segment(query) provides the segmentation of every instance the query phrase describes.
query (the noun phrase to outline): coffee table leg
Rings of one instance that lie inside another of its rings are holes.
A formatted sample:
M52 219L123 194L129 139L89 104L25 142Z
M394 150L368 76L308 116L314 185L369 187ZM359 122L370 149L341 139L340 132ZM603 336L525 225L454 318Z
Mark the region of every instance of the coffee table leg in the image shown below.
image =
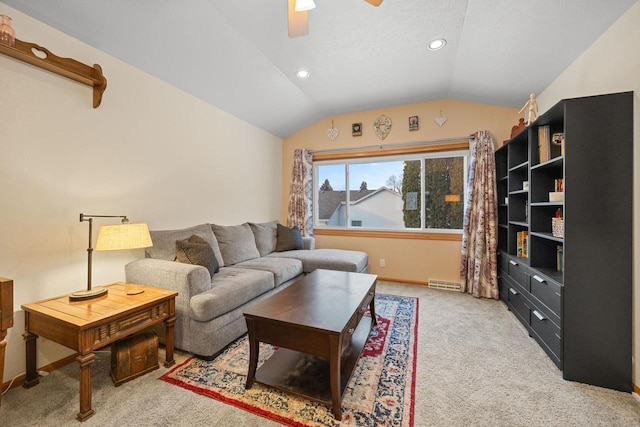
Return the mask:
M372 298L370 304L370 312L372 320L372 326L378 325L377 324L377 320L375 312L375 291L372 291Z
M254 325L252 320L247 319L248 338L249 344L250 355L248 371L245 389L250 389L254 382L257 368L257 364L259 356L259 342L255 338Z
M89 354L77 356L76 361L78 362L80 370L80 410L77 416L78 421L83 421L92 416L95 412L91 407L91 365L94 361L95 357L95 353L87 353Z
M341 353L340 344L341 340L339 335L332 335L329 337L330 351L330 382L332 402L334 416L336 420L341 421Z

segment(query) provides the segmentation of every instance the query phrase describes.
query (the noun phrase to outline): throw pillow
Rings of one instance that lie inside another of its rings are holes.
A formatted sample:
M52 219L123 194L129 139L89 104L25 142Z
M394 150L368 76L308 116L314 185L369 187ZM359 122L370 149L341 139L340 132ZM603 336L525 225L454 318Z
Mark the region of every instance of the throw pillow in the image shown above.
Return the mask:
M174 261L176 257L175 249L176 249L175 241L188 239L191 235L196 235L204 239L212 247L218 263L222 267L223 262L217 240L211 229L210 224L202 224L196 226L174 230L151 230L150 233L152 240L153 246L145 249L145 256L148 258L161 259L169 261Z
M304 249L304 244L302 238L301 233L297 225L292 228L287 227L277 223L277 238L276 251L279 252L291 250L295 250Z
M278 220L265 223L254 223L248 222L254 235L256 245L261 257L263 257L275 251L277 240L277 226Z
M260 254L257 248L253 233L248 223L232 226L224 226L212 224L211 227L217 239L225 266L233 265L251 259L259 258Z
M192 235L189 239L183 240L176 240L175 245L176 256L175 261L194 265L203 266L209 270L211 277L219 271L219 265L212 248L207 241L196 235Z

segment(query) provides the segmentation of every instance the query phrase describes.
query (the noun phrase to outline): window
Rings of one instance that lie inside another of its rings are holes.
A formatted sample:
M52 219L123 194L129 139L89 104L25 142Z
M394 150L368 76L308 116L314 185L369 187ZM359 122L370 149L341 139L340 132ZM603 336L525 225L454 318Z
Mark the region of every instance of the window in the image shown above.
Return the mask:
M465 198L467 150L392 156L314 161L314 227L319 228L351 228L392 231L428 231L449 232L462 230Z

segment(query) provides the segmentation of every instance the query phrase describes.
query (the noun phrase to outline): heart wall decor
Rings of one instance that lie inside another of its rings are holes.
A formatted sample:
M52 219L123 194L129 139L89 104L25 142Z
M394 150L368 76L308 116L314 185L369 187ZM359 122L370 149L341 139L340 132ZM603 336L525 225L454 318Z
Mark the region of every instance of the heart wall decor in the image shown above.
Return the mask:
M331 141L334 141L337 137L339 133L339 129L334 127L334 123L332 119L331 129L330 127L327 131L327 135Z
M434 119L435 123L439 126L441 127L446 123L447 119L447 117L441 113L443 112L441 110L439 116Z
M376 135L383 141L391 131L392 124L391 119L385 116L386 115L382 115L376 119L373 125Z

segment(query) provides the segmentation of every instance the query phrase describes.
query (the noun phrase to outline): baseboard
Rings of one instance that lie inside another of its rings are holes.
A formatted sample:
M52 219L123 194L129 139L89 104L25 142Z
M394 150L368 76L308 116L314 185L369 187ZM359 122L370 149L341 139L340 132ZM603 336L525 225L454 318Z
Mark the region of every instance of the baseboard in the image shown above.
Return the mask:
M74 362L79 353L76 353L54 362L45 366L38 368L39 371L51 372L55 370L63 367ZM2 392L4 393L10 385L10 388L15 388L19 386L23 385L26 378L26 373L18 376L12 382L11 380L3 384L2 385Z
M379 275L378 280L383 281L399 283L410 284L424 286L428 287L428 282L424 281L418 281L402 279L389 278L385 277L380 277Z
M639 388L636 384L632 383L632 391L637 394L640 395L640 386Z

